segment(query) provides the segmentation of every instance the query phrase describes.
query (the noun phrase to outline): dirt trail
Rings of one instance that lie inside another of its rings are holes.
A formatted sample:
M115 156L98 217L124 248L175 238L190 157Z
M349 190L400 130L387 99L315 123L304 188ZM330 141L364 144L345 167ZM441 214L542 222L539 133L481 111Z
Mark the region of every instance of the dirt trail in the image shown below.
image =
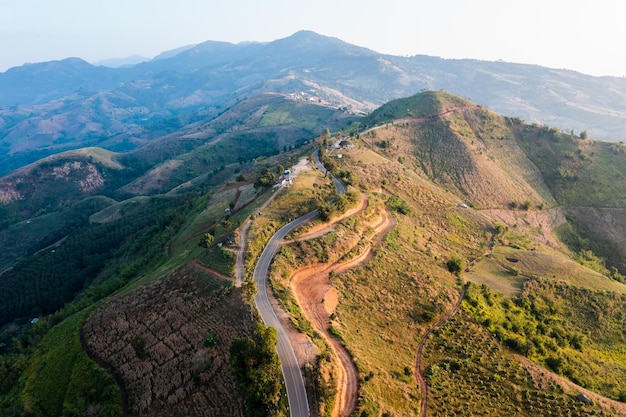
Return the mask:
M344 263L320 264L304 268L295 272L292 276L290 281L296 300L301 307L304 315L327 342L340 362L335 403L332 414L333 417L347 417L354 411L358 398L358 371L355 366L350 355L339 340L331 336L329 329L331 324L330 316L338 306L338 296L329 279L331 272L338 273L358 265L368 260L372 255L372 244L375 239L382 239L382 236L394 227L396 223L392 215L387 211L369 224L375 231L368 239L366 246L360 255ZM335 219L333 224L327 224L315 227L304 235L309 239L335 229L335 224L341 219ZM367 198L362 198L362 204L354 212L341 217L347 217L367 207Z
M419 386L422 397L419 416L422 417L426 417L427 403L427 384L421 370L421 364L423 348L430 334L456 313L460 306L465 294L467 286L464 285L456 303L448 313L442 317L428 329L421 339L418 348L416 357L415 372L414 371L416 382Z
M245 254L247 243L247 237L248 233L251 223L251 219L246 219L241 227L239 231L239 245L238 249L236 253L235 272L235 284L238 288L242 286L245 278L245 269L244 265L245 258Z
M233 277L223 274L215 270L205 266L201 264L197 258L194 258L190 263L196 270L212 275L217 278L224 280L233 281Z
M521 355L514 355L531 375L537 387L542 388L542 381L550 380L559 385L564 392L572 392L581 393L585 395L590 399L600 405L600 407L612 413L616 413L620 415L626 415L626 403L616 401L584 388L576 384L562 376L549 371L540 365Z

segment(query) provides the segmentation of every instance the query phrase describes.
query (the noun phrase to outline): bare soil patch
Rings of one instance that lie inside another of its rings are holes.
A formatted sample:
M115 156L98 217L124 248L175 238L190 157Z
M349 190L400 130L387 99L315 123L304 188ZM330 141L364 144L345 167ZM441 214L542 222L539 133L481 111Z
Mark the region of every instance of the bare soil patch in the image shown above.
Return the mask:
M121 378L128 396L129 415L160 416L165 412L172 415L199 416L243 416L244 405L231 372L229 357L230 345L235 338L250 336L256 321L253 312L243 300L240 290L236 288L227 289L203 278L191 267L184 268L131 292L114 297L93 312L84 325L85 342L99 361L110 365ZM212 347L204 342L209 335L214 335L216 342Z

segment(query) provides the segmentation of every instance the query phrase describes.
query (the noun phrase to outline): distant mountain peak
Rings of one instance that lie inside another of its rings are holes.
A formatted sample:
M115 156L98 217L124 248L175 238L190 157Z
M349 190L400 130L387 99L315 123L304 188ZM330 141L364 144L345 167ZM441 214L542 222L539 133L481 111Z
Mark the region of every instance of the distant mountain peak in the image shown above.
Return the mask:
M131 55L131 56L120 58L112 58L99 61L92 63L97 66L103 66L113 68L119 68L126 67L138 64L142 62L148 61L151 59L149 58L138 55Z

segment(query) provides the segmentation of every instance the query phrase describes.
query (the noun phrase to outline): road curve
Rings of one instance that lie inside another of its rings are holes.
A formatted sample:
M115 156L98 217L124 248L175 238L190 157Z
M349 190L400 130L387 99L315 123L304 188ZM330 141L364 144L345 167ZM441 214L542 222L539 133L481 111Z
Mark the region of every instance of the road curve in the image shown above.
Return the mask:
M346 189L342 182L338 180L335 176L331 174L330 176L336 188L337 192L337 194L345 195L346 193ZM315 161L317 168L321 171L328 175L328 171L325 167L321 162L319 158L319 149L314 152Z
M284 377L291 417L309 417L310 413L304 381L296 357L285 330L273 310L267 294L266 282L269 266L278 249L281 242L289 232L303 223L314 218L319 214L318 210L314 210L282 227L273 235L262 252L254 270L253 278L257 286L257 293L254 298L255 303L265 325L274 327L278 332L277 352L281 360L283 376Z

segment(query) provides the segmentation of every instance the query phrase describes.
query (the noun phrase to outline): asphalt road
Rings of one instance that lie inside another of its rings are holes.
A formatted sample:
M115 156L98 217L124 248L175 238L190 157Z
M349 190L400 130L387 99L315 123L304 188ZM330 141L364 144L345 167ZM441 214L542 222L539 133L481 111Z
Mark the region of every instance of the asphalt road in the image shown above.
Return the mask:
M261 254L254 271L253 278L257 286L257 293L254 300L262 319L266 326L274 327L278 332L277 351L282 364L282 370L286 388L291 417L309 417L310 413L304 381L294 352L284 328L278 319L270 303L267 293L267 277L270 264L278 249L281 242L291 231L305 222L318 216L319 210L315 210L285 225L272 236ZM335 177L331 176L339 194L346 194L345 186ZM315 156L316 163L319 169L326 173L325 167L320 163L317 150Z
M265 247L255 267L253 278L256 283L258 290L254 300L258 310L265 325L274 327L278 332L277 351L281 361L291 417L309 417L309 407L303 377L297 362L296 357L285 330L273 310L267 295L266 282L269 266L279 247L280 243L288 233L303 223L314 218L320 213L315 210L285 225L274 234Z
M331 179L336 187L338 195L339 194L345 195L346 194L346 190L344 185L333 175L331 175ZM327 170L321 162L319 158L319 153L317 149L314 153L316 165L319 170L327 174Z

